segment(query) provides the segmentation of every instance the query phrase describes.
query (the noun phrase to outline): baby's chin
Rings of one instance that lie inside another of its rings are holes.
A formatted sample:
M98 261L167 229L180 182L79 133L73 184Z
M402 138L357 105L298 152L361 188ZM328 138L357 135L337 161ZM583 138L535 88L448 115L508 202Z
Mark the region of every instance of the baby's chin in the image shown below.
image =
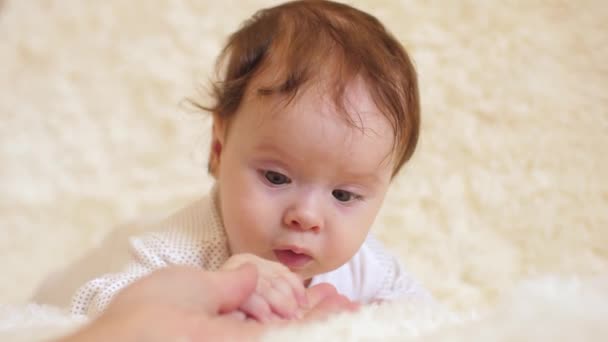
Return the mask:
M305 286L308 287L315 277L322 274L327 273L337 268L339 267L337 267L333 269L322 269L306 270L308 269L300 270L293 270L294 274L295 273L302 279Z
M304 285L307 287L309 286L315 276L325 273L326 272L321 272L317 270L310 270L302 269L300 270L291 270L296 274L297 274L300 279L302 279Z
M304 285L308 286L312 281L315 275L320 274L322 273L308 272L305 270L293 270L291 271L298 275L299 278L303 280Z

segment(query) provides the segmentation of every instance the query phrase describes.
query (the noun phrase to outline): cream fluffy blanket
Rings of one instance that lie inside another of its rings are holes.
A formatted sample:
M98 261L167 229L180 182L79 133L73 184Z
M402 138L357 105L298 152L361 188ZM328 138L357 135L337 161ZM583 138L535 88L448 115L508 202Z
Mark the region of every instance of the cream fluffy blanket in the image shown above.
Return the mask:
M374 230L404 261L445 307L439 308L412 308L407 302L363 309L359 314L340 316L327 322L272 333L268 340L390 340L511 341L515 340L608 341L608 286L605 277L608 271L608 7L603 1L514 1L509 4L477 1L438 2L396 0L351 2L381 18L410 50L420 74L423 114L421 142L413 160L395 181ZM162 1L3 1L0 13L0 231L0 341L41 339L66 332L82 322L51 306L39 306L30 298L49 273L75 262L117 226L141 216L160 216L181 206L208 189L211 182L205 171L209 120L189 111L179 104L206 83L224 38L255 10L278 2L268 0L215 2L204 0Z

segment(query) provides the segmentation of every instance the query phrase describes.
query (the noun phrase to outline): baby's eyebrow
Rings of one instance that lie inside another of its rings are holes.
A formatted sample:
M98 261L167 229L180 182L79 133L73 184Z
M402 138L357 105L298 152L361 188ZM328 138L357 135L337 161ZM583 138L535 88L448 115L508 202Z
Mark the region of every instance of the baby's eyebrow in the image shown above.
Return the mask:
M374 168L372 171L357 171L352 169L351 164L347 161L350 159L346 159L344 164L340 168L337 175L342 179L353 182L370 184L374 186L380 185L382 183L382 179L380 175L381 172ZM263 142L254 145L253 151L257 153L267 153L276 154L281 161L287 163L295 163L308 162L305 160L298 157L277 145Z
M265 143L262 142L254 146L254 151L259 152L269 152L276 153L280 155L289 155L281 148L280 147L273 144L269 144Z
M361 173L350 171L346 171L345 173L346 179L352 180L356 180L360 182L370 183L374 185L377 185L381 183L381 179L378 173L379 172L369 172Z
M292 153L288 153L288 151L274 144L270 144L262 142L254 146L253 150L255 154L256 153L267 154L271 154L279 159L289 162L294 161L295 157Z

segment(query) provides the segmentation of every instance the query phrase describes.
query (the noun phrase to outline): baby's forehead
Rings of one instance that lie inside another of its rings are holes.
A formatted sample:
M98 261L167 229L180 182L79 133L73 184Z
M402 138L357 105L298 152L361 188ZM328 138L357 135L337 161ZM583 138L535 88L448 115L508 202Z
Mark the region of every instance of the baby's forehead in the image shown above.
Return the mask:
M394 143L393 127L385 116L381 114L380 110L375 104L370 94L365 89L361 81L346 88L341 103L337 103L335 98L331 96L331 92L326 91L323 85L317 85L312 84L291 97L285 94L261 94L253 89L252 94L244 103L243 110L238 115L247 115L247 125L256 130L261 129L267 130L280 129L281 125L299 122L300 116L313 116L319 123L319 129L330 127L339 127L331 131L343 137L343 141L363 139L367 137L386 137Z
M349 80L340 80L330 76L326 73L315 74L293 88L285 87L285 80L291 77L282 75L285 71L278 66L269 65L261 70L251 79L245 95L244 103L254 103L260 107L266 107L267 111L279 114L292 107L296 107L299 109L319 111L328 115L338 115L351 124L357 126L365 126L366 121L369 121L371 117L381 117L384 121L388 121L387 116L376 103L368 86L362 77L356 75Z
M329 100L319 101L313 90L300 95L289 104L282 102L274 102L267 98L250 104L238 115L243 115L239 126L247 132L247 146L271 146L278 147L287 152L280 154L292 158L294 154L310 162L332 163L332 161L339 161L346 165L361 165L359 169L373 168L391 162L394 151L394 138L390 125L385 118L374 110L369 110L364 106L359 106L356 113L349 111L350 118L345 120L345 114L338 112L333 105L325 105ZM367 163L362 163L361 156L366 156ZM358 160L353 162L353 157Z

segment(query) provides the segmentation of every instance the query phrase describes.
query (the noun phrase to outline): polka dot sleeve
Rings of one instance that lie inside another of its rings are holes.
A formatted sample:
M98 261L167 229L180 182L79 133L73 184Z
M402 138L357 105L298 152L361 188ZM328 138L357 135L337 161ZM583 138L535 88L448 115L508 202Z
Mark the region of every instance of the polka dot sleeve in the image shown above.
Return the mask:
M102 312L109 304L113 297L122 289L131 283L153 270L152 268L148 268L141 264L137 263L131 263L123 273L109 274L96 279L91 280L78 290L72 300L71 313L77 315L81 315L96 316Z
M215 187L209 196L197 201L164 220L152 226L148 233L138 237L130 238L131 249L133 260L122 272L113 274L104 275L88 282L77 291L72 300L71 310L72 314L94 316L100 314L109 304L114 296L126 286L154 270L171 265L183 265L196 266L209 270L216 270L227 260L230 254L218 207L217 189Z

